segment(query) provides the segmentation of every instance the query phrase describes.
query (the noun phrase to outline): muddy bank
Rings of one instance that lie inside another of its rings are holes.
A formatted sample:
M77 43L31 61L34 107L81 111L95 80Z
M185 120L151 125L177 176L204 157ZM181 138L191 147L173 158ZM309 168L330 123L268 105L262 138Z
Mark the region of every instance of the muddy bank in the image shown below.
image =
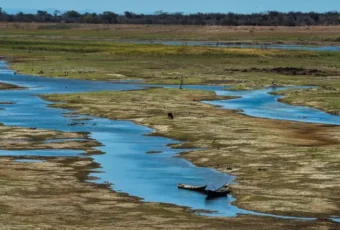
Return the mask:
M47 161L39 163L28 163L14 162L15 158L2 158L0 159L1 173L1 186L0 190L2 211L0 215L1 224L3 228L27 229L27 228L70 229L165 229L173 228L178 229L195 229L199 228L222 229L246 229L334 229L336 224L325 221L317 221L313 222L284 220L260 217L246 216L231 219L211 218L196 216L187 209L171 205L148 203L140 203L138 199L110 191L107 184L99 185L83 182L89 178L88 174L93 170L99 167L91 158L38 158Z
M339 180L338 176L339 170L336 165L339 159L338 150L340 143L340 127L254 118L242 115L232 111L223 110L198 102L207 98L212 98L213 93L205 91L197 91L170 89L152 89L132 92L111 92L50 96L44 97L49 100L63 102L62 107L75 109L80 113L106 117L112 119L127 119L157 129L156 135L160 135L187 142L184 146L205 149L200 151L193 151L182 156L199 166L215 168L223 172L237 176L237 184L232 185L233 195L237 198L236 205L245 209L288 216L319 217L325 218L335 214L340 210L340 204L337 198ZM168 112L172 112L175 118L170 121L167 117Z
M325 86L317 88L309 89L282 90L275 92L275 94L285 96L279 100L282 102L300 106L307 106L321 110L334 115L340 115L340 103L339 98L340 94L339 89L336 85L332 87Z
M46 130L31 128L11 127L0 124L0 130L1 134L0 143L0 148L3 150L35 150L52 149L50 150L67 149L82 150L86 152L94 152L93 148L101 144L97 142L88 138L88 134L86 133L62 132L50 130ZM56 142L52 141L57 139L61 139L64 141Z
M236 72L243 72L245 73L250 72L254 72L273 73L287 75L303 75L322 76L336 76L340 74L340 72L336 71L324 71L317 69L307 69L303 68L287 67L280 67L276 68L256 68L242 69L238 69L232 68L226 69L224 70L231 73Z
M23 87L20 87L12 84L8 84L6 83L0 82L0 90L8 90L19 89L23 89ZM1 73L0 75L1 77Z

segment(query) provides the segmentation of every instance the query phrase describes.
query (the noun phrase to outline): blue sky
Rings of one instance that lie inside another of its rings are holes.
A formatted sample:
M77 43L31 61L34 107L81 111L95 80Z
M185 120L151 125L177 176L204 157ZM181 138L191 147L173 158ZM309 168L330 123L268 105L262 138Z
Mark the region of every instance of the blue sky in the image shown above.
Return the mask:
M122 0L40 0L0 0L0 7L8 11L19 10L52 9L58 9L63 10L72 9L80 11L88 10L98 12L107 10L121 13L128 10L139 13L152 13L158 10L161 10L169 12L182 12L186 13L201 12L236 12L240 13L261 12L270 10L287 11L316 11L320 12L331 11L340 11L340 0L255 0L210 0L208 1L196 0Z

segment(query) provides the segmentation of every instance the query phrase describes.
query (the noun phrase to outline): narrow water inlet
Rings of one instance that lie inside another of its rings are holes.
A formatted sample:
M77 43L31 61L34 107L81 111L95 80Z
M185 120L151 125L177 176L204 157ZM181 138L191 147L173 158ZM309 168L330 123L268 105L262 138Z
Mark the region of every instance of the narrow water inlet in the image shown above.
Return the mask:
M37 163L46 162L44 160L30 159L19 159L15 160L15 162L30 163Z
M241 42L231 42L197 41L193 41L159 40L121 40L119 41L124 43L141 44L156 44L172 46L196 46L205 47L228 48L247 48L268 49L291 50L296 50L317 51L327 51L340 52L340 46L325 46L309 45L287 44L261 44Z
M279 120L295 121L308 123L312 123L334 125L340 125L340 116L330 114L320 110L305 106L295 106L279 102L279 99L284 96L269 94L277 90L291 89L312 88L310 87L283 87L276 89L270 88L258 90L244 91L238 91L218 90L214 91L220 96L237 96L238 98L229 100L203 101L207 104L218 106L224 109L237 110L241 110L243 114L254 117L265 118Z
M20 75L14 75L9 71L2 71L1 67L6 68L6 62L0 62L0 80L7 83L28 87L28 89L18 90L9 90L5 92L0 91L1 100L15 102L15 104L3 106L5 110L0 112L0 122L11 126L32 127L69 132L89 132L91 138L103 144L97 149L107 154L92 156L97 163L101 164L103 173L93 173L92 175L98 177L97 183L108 181L113 183L113 189L119 191L128 193L134 196L141 197L144 201L169 203L189 207L196 210L203 209L215 212L209 215L234 217L238 214L246 214L277 217L282 218L293 218L258 213L240 209L231 204L234 200L232 196L206 202L203 195L177 189L177 183L184 183L198 185L208 184L211 188L220 186L231 181L235 178L212 169L196 167L186 160L173 157L186 150L170 149L167 144L179 142L167 138L144 135L154 131L152 129L126 121L114 121L107 119L88 116L75 115L71 117L64 116L70 110L52 108L48 106L52 103L42 100L37 94L91 92L109 90L122 90L141 89L147 87L146 85L123 84L110 84L106 82L102 82L66 79L57 79ZM0 155L13 156L78 156L82 152L71 150L31 150L29 151L0 151ZM187 88L196 89L215 90L219 95L225 92L222 87L208 86L189 86ZM75 117L83 120L84 126L73 126L69 125ZM249 95L244 91L242 97L249 100L253 91L248 91ZM162 154L145 154L154 150L162 151ZM262 103L257 109L265 108L262 105L267 105L266 100L261 99ZM267 91L254 94L264 96L269 95ZM245 99L245 106L250 103ZM314 218L297 218L309 220ZM274 95L270 95L270 100L273 99ZM258 110L253 116L257 116ZM93 123L98 124L93 127Z

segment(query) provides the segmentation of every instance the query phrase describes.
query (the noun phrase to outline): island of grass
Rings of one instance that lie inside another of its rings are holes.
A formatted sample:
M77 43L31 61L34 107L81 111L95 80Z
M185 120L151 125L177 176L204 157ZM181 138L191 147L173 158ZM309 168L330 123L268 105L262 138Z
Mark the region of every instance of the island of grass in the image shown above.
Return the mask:
M23 88L12 84L11 84L0 82L0 90L10 90L17 89L21 89ZM0 104L9 104L6 102L0 102Z
M284 96L280 101L291 104L298 105L308 106L323 110L329 113L336 115L340 115L340 91L336 88L334 88L338 86L336 85L333 86L323 86L310 89L298 89L282 90L274 92L274 94L280 95ZM333 78L338 78L337 76ZM329 78L332 79L332 77Z

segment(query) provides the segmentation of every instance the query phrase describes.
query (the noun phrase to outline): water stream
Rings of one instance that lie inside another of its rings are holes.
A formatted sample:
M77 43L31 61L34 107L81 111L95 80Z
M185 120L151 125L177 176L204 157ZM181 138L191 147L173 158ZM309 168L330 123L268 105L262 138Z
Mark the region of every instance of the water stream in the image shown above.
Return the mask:
M264 118L283 120L295 121L311 123L315 123L333 125L340 125L340 116L333 115L314 108L303 106L295 106L279 102L279 99L284 96L269 94L276 90L289 89L294 88L298 89L303 88L311 88L309 87L284 87L276 89L270 88L258 90L246 91L237 91L219 90L215 91L217 95L226 96L236 96L241 98L229 100L210 101L206 101L203 103L219 106L225 109L239 110L243 111L240 113L250 116Z
M119 41L124 43L141 44L158 44L162 45L181 46L194 46L209 47L232 48L246 48L269 49L293 50L319 51L336 51L336 52L340 51L340 46L324 46L308 45L286 44L266 44L244 43L239 43L217 42L194 41L177 41L155 40L131 40L129 41L123 40Z
M227 182L232 183L234 178L228 175L209 168L200 168L181 158L174 157L177 153L189 150L172 149L167 145L178 142L165 137L145 136L154 130L129 121L111 120L103 118L79 115L67 116L71 111L63 109L48 107L51 103L41 99L38 95L44 94L63 93L91 92L107 90L115 91L141 89L147 86L139 84L129 84L39 77L16 74L8 70L5 62L0 62L0 81L26 87L21 90L0 90L0 101L13 103L0 105L4 110L0 111L0 122L9 126L31 127L68 132L89 132L91 138L104 145L96 148L106 154L92 156L102 167L99 172L95 172L91 175L98 177L97 183L110 182L114 190L124 192L141 198L145 201L169 203L189 207L196 210L206 210L214 212L208 215L233 217L239 214L247 214L278 217L283 218L295 218L263 214L241 209L231 203L235 200L232 196L210 201L206 201L203 195L177 189L177 183L184 183L198 185L208 184L210 188L219 187ZM245 91L240 92L226 91L221 87L215 86L189 86L186 88L212 90L221 95L238 95L244 98L226 101L205 102L217 105L221 105L229 109L243 109L245 114L276 119L298 120L296 112L309 115L303 121L333 124L340 124L339 116L328 115L320 111L305 107L291 106L277 102L277 96L267 94L271 90ZM71 156L81 156L82 152L74 150L28 150L14 151L0 150L0 156L41 156L46 157ZM80 126L72 126L68 125L78 119L83 119L84 125ZM151 151L160 151L162 154L145 154ZM286 112L283 118L282 109ZM308 220L313 218L297 218ZM271 110L275 112L266 111Z

